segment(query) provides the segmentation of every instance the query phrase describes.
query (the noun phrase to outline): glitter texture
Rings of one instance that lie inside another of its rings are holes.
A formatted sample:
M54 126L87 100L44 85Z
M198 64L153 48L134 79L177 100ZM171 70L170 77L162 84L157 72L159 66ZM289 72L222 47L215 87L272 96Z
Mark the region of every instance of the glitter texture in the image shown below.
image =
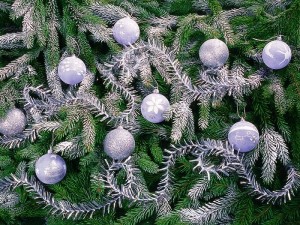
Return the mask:
M54 184L59 182L63 179L66 174L66 164L63 158L56 154L50 153L49 153L40 157L37 161L35 165L35 171L36 175L40 181L46 184Z
M199 52L199 56L202 63L206 66L210 68L215 68L222 67L226 62L229 56L229 51L227 45L222 41L218 39L212 39L205 41L200 48Z
M19 109L16 108L9 110L5 118L1 119L0 120L0 133L7 136L13 136L20 133L25 129L26 123L26 117L24 113Z
M149 121L153 123L159 123L163 121L164 121L163 113L167 110L169 109L170 105L168 99L164 96L158 93L153 93L145 97L141 105L141 112L144 118Z
M262 55L263 61L269 68L274 69L281 69L287 66L291 60L291 56L292 56L290 47L284 42L280 40L276 40L270 42L264 47Z
M117 160L121 160L126 158L131 155L135 147L135 141L133 136L130 132L126 130L121 127L117 127L119 128L113 130L109 132L105 138L104 143L104 149L105 153L113 159Z
M237 150L241 152L247 152L252 150L257 146L259 139L259 133L257 129L252 123L242 120L242 121L235 123L231 128L228 134L228 139L229 143L233 146L235 150Z
M124 18L123 18L117 21L112 29L114 38L119 44L124 45L130 45L136 42L140 35L140 30L138 25L135 21L128 17Z
M74 85L80 83L83 79L86 74L86 67L83 61L76 57L77 56L71 56L73 57L68 57L61 61L58 67L58 75L63 82L70 85Z

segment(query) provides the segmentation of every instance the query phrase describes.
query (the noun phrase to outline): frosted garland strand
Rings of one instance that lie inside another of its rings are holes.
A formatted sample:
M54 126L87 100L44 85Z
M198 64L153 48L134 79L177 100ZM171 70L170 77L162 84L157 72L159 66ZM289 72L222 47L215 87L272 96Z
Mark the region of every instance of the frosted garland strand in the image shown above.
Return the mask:
M102 204L94 202L77 204L73 204L66 201L56 201L49 192L47 192L41 184L32 177L30 179L25 171L18 175L12 175L12 178L6 177L0 181L0 191L7 191L20 185L24 185L27 191L35 193L37 198L42 199L45 204L51 207L52 214L59 214L69 218L71 217L76 218L84 217L88 214L92 214L98 209L108 210L115 207L117 202L121 205L121 199L130 199L136 202L156 202L159 206L170 200L170 194L172 178L171 168L175 163L178 158L190 153L195 156L202 157L214 155L221 157L226 161L227 165L226 169L232 171L234 167L240 178L245 180L242 184L252 190L252 194L262 201L273 204L277 203L281 204L290 199L294 192L300 185L300 177L299 173L292 165L288 165L288 175L287 182L282 189L274 191L269 190L259 185L251 171L243 163L243 161L226 142L210 140L207 140L176 147L172 145L171 150L165 150L168 154L165 158L164 163L164 167L161 169L164 173L158 186L158 190L153 194L147 194L135 175L137 171L131 164L130 157L122 163L114 162L110 165L108 163L108 168L105 173L99 179L105 181L107 187L111 189L113 197ZM114 171L121 168L125 169L127 176L126 184L118 188L114 176ZM219 172L210 170L215 174Z

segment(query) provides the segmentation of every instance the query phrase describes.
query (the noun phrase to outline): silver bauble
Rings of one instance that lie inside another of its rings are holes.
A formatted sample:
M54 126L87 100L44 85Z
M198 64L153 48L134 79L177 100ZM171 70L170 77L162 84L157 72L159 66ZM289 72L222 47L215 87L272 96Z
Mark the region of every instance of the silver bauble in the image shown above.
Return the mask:
M241 121L234 124L230 129L228 135L228 139L229 143L233 146L234 149L240 152L247 152L253 150L257 145L259 141L259 133L257 128L253 124L242 119Z
M66 164L63 158L56 154L52 153L47 153L39 158L36 163L35 165L35 169L36 175L40 181L46 184L54 184L59 182L65 177L66 173Z
M70 85L74 85L79 83L83 80L85 75L86 75L86 67L83 61L75 56L74 54L73 56L69 57L67 57L60 62L58 68L58 75L63 82Z
M7 114L4 118L0 119L0 133L7 136L13 136L18 134L22 132L25 128L27 121L25 114L19 109L16 108L9 110Z
M135 21L128 17L124 18L123 18L117 21L112 29L114 38L119 44L124 45L130 45L136 42L140 35L140 30L138 25Z
M229 55L229 51L227 45L222 41L218 39L212 39L205 41L201 46L199 52L199 56L202 63L206 66L210 68L216 68L221 67L225 64L228 59Z
M289 64L292 55L290 47L284 42L280 40L276 40L270 42L264 47L262 55L263 62L270 68L273 69L281 69L285 67Z
M167 98L157 92L158 93L153 93L146 96L143 100L141 106L141 112L144 118L149 121L153 123L159 123L163 121L164 121L164 119L163 115L165 111L169 109L170 105L170 104Z
M121 160L126 158L131 155L135 147L135 141L133 136L130 132L126 130L121 127L118 127L118 128L111 131L106 135L104 142L104 149L105 153L113 159L117 160Z

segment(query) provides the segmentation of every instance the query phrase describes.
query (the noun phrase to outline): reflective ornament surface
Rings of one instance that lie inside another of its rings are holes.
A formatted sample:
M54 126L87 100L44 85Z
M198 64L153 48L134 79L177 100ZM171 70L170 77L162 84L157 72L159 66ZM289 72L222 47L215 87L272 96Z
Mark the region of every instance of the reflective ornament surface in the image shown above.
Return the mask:
M158 93L153 93L148 95L143 99L141 106L141 112L144 118L149 121L153 123L159 123L163 121L164 121L163 113L170 108L170 104L167 98L164 96Z
M63 158L56 154L52 153L47 153L39 158L36 163L35 166L35 171L36 175L40 181L46 184L54 184L59 182L65 177L66 173L66 164Z
M289 63L291 59L292 55L290 47L284 42L280 40L276 40L270 42L264 47L262 55L263 63L264 61L265 65L272 69L281 69L287 66Z
M199 52L199 56L202 63L207 67L212 68L216 68L221 67L225 64L229 57L229 50L226 44L222 41L218 39L212 39L205 41L201 46Z
M228 135L228 140L235 150L242 152L248 152L254 149L257 145L259 141L259 133L256 127L251 123L244 120L241 120L241 121L234 124L230 129Z
M70 56L72 57L67 57L60 62L58 68L58 75L63 82L70 85L74 85L79 83L83 80L85 75L86 75L86 67L83 61L75 56Z
M130 45L136 42L138 39L140 35L140 30L138 24L132 19L128 17L120 19L116 22L112 29L114 38L119 44L124 45Z

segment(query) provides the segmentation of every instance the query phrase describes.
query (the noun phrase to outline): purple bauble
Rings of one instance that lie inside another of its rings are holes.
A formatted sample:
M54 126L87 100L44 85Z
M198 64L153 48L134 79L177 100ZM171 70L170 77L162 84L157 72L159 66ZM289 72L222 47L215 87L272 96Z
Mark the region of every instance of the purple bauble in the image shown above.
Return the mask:
M164 96L158 93L153 93L151 94L150 94L143 99L141 106L141 112L144 118L149 121L153 123L159 123L163 121L164 121L163 113L170 108L170 104L167 98Z
M124 45L130 45L136 42L140 35L140 30L138 25L135 21L128 17L124 18L123 18L117 21L112 29L114 38L119 44Z
M259 141L259 133L256 127L251 123L244 120L241 120L241 121L234 124L230 129L228 135L228 140L235 150L242 152L248 152L254 149L257 145Z
M61 61L58 67L58 75L63 82L70 85L74 85L79 83L83 80L85 75L86 75L86 67L83 61L73 55L74 56L68 57L66 58Z
M270 68L273 69L281 69L287 66L291 60L291 56L292 56L290 47L284 42L280 40L276 40L270 42L264 47L262 55L263 62Z
M227 45L222 41L218 39L212 39L205 41L201 46L199 52L199 56L202 63L206 66L210 68L216 68L221 67L225 64L228 59L229 55L229 51Z
M105 153L113 159L116 160L121 160L126 158L129 157L134 150L135 146L135 141L133 135L128 131L124 129L121 126L109 132L106 136L103 144Z
M40 181L46 184L54 184L59 182L63 179L66 174L66 164L63 158L56 154L51 153L47 153L39 158L36 163L35 166L35 171L36 175Z
M6 136L14 136L20 133L22 133L25 128L27 121L26 116L21 109L14 108L10 110L9 110L6 116L5 117L0 119L0 133L1 133Z

